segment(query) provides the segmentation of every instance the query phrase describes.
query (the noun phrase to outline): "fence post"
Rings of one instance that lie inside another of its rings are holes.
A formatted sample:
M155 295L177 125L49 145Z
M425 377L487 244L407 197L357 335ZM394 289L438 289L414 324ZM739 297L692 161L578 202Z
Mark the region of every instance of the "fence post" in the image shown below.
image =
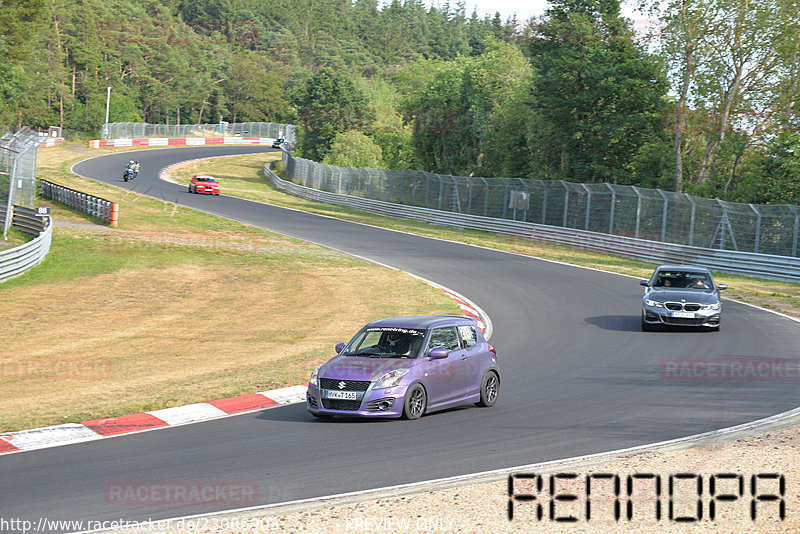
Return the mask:
M754 252L757 253L759 252L760 240L762 213L751 203L749 205L757 215L755 234L754 241Z
M567 221L569 201L569 188L567 184L564 180L559 180L565 189L564 207L563 216L563 220L562 227L567 227Z
M641 194L636 186L631 186L634 191L637 195L637 205L636 216L635 235L634 237L638 239L639 235L640 228L641 208L642 198Z
M661 242L665 242L666 232L667 219L668 207L668 199L665 193L661 189L657 189L664 201L664 204L662 214L662 225L661 238Z
M8 230L11 225L13 218L13 209L14 191L16 187L14 183L16 176L17 158L13 158L11 162L11 166L9 170L8 181L9 179L9 188L5 219L4 218L3 237L6 241L8 237Z
M686 193L684 194L691 205L690 225L689 236L689 246L693 246L694 233L695 227L696 205L695 201L691 197L691 196Z
M585 226L584 228L587 232L589 229L590 216L591 202L591 195L592 195L590 190L586 184L581 184L587 194L587 201L585 217Z
M798 231L800 228L800 217L797 210L793 205L789 205L789 209L791 210L795 217L793 231L792 253L792 257L797 257L798 239Z
M605 183L611 192L612 197L611 198L610 214L609 219L609 229L608 233L613 235L614 220L615 212L616 194L614 188L609 183Z

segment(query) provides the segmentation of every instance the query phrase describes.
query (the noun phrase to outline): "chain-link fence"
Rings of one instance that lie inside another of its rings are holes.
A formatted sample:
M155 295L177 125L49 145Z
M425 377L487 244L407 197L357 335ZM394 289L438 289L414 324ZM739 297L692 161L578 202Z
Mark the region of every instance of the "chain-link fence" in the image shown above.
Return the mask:
M36 160L38 147L47 139L28 129L22 129L15 133L8 133L0 137L0 203L6 208L2 217L3 233L3 238L7 240L8 230L12 224L13 205L29 208L34 208L36 189Z
M654 189L593 183L587 184L515 178L458 177L411 170L403 171L336 167L294 157L284 150L282 167L296 183L320 190L395 203L461 213L564 227L698 247L798 257L799 207L791 205L761 205L732 203Z
M108 123L103 125L101 139L130 139L164 137L184 138L191 137L237 137L282 138L293 144L296 142L296 125L264 122L230 123L169 125L126 122Z

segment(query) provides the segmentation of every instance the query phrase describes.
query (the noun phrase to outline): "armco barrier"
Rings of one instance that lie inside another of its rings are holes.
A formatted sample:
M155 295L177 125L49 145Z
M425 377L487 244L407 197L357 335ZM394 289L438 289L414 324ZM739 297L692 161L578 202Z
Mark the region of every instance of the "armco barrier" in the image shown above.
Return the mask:
M0 282L21 274L32 267L43 261L49 251L52 239L53 226L51 217L45 217L39 224L43 225L43 231L34 239L14 248L0 251ZM33 217L34 210L26 210L31 213L22 213L18 215L20 208L15 206L13 226L21 229L15 220L19 217L26 219ZM24 219L20 224L29 231L33 222Z
M67 206L102 220L114 227L117 225L119 208L117 204L105 199L84 193L43 180L39 181L39 193L41 197L53 200L61 203Z
M399 204L322 191L283 180L271 171L269 162L264 167L265 174L279 190L311 200L349 207L383 216L416 220L436 224L483 231L570 246L637 259L658 264L663 263L690 264L747 276L794 282L800 282L800 258L694 247L540 224L472 215Z

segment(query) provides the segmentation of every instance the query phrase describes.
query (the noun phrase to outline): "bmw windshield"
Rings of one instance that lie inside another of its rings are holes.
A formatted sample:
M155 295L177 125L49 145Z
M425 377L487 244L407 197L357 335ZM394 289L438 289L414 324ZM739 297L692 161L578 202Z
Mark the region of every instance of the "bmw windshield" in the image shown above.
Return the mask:
M357 334L340 354L348 356L362 356L388 358L392 357L401 358L416 358L421 351L425 338L426 330L395 327L367 327Z

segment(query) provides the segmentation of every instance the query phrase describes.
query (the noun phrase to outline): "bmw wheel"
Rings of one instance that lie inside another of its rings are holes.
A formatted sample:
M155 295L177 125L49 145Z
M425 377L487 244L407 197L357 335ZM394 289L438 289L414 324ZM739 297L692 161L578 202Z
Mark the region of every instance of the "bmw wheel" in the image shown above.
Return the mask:
M497 374L493 371L489 371L483 376L480 393L480 401L474 404L481 407L490 407L495 404L499 391L499 380Z
M425 412L427 404L427 394L421 384L416 383L409 387L405 397L403 415L405 418L410 420L419 419Z

